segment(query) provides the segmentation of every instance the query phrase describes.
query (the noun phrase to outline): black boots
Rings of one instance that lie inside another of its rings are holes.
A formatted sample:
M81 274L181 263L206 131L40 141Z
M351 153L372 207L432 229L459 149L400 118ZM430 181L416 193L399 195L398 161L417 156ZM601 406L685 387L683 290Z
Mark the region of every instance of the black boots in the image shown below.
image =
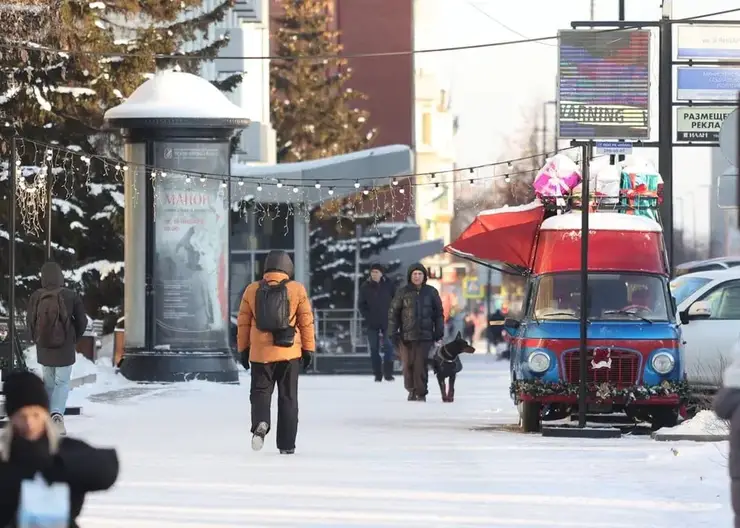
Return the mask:
M383 376L386 381L394 381L393 371L394 369L394 363L391 361L387 361L383 363ZM377 382L377 377L376 380Z

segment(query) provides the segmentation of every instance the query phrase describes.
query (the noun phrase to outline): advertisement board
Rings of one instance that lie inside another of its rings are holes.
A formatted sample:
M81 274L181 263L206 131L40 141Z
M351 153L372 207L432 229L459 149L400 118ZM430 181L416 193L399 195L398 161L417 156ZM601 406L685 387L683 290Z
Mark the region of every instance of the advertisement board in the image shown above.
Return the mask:
M650 30L597 31L593 30L561 30L559 34L558 110L558 136L562 139L612 139L631 140L648 139L650 135L649 119L650 115Z
M229 219L228 194L218 179L187 178L181 171L229 175L229 143L156 143L154 165L169 171L166 177L157 178L155 190L155 244L154 267L155 301L155 346L166 349L195 351L220 350L227 349L229 345L228 298Z
M727 106L723 107L678 107L676 110L676 141L719 141L719 134L723 122L733 111L732 107Z
M677 70L677 99L681 101L737 101L740 88L740 67L702 67L680 66Z
M697 25L679 25L677 29L677 59L682 60L735 60L740 59L740 25Z

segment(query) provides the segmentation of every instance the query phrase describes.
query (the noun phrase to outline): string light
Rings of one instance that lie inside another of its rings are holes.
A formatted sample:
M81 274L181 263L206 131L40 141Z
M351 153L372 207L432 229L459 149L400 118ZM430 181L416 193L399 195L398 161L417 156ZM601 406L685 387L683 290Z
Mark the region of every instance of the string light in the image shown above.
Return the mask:
M397 178L394 177L392 180L392 184L393 186L397 186L398 185L398 181Z
M510 179L511 181L509 174L506 174L504 178L504 180L506 183L510 183Z
M334 189L333 187L329 187L328 192L329 195L333 195L334 193Z
M320 189L321 187L321 185L319 181L316 181L315 185L313 186L317 189Z
M238 186L242 187L244 185L244 181L243 180L239 180L237 184Z
M369 190L366 186L363 190L363 195L367 196L369 194Z
M295 193L298 193L299 191L298 187L294 186L292 190L294 194Z
M359 190L360 184L358 180L355 180L354 185L354 186L357 190L358 188Z
M277 189L278 188L282 188L283 185L281 181L279 179L276 184Z
M200 180L201 183L204 183L206 180L205 176L203 175L201 175Z
M262 191L262 185L258 185L256 188L256 189L258 192ZM240 183L242 183L241 181Z

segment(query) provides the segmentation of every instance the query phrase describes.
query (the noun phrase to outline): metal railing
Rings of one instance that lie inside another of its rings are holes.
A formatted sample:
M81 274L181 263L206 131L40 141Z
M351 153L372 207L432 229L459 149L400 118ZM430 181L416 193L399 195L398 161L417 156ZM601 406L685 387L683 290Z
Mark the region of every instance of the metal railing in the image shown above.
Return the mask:
M367 354L367 340L362 317L355 309L315 309L314 318L316 337L317 351L324 354Z

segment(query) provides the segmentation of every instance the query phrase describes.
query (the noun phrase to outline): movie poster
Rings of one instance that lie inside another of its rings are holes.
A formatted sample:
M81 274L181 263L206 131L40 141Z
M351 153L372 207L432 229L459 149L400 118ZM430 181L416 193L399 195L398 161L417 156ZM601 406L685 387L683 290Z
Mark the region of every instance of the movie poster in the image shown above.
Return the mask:
M155 295L155 344L157 348L178 351L205 351L228 350L229 342L228 301L229 213L227 190L219 178L208 178L203 181L196 173L221 174L227 177L229 170L229 143L156 143L155 148L155 167L167 171L165 177L157 176L155 188L155 252L154 273Z

